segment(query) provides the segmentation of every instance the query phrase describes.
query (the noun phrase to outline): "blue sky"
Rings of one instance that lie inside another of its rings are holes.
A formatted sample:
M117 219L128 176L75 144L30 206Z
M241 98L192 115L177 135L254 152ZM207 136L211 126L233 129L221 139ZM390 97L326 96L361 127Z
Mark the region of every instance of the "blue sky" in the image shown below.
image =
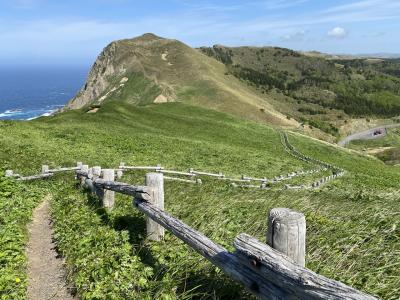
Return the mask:
M275 46L287 47L298 50L315 50L331 53L348 53L352 54L385 52L400 53L400 0L274 0L224 1L199 0L195 1L185 0L144 1L122 0L0 0L0 64L65 65L90 65L104 46L113 40L137 36L147 32L152 32L161 36L178 39L192 46L220 44L234 46L238 45Z

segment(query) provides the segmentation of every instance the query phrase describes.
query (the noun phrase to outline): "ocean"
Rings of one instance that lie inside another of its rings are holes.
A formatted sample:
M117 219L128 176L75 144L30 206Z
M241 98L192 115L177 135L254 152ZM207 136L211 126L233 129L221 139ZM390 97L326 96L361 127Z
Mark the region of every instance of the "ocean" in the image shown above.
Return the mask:
M25 67L27 68L19 67L14 68L8 67L4 68L0 67L0 120L30 120L42 116L47 116L64 106L71 98L73 98L85 82L89 69L88 67Z

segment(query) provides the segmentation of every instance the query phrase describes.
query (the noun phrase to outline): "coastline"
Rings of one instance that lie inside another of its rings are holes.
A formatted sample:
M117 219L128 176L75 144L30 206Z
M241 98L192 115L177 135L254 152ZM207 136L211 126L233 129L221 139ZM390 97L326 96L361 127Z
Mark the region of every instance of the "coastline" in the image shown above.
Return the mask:
M29 109L19 108L8 109L0 113L0 121L9 120L30 121L42 117L47 117L55 115L59 110L60 112L65 105L56 104L58 105L47 105L46 107Z

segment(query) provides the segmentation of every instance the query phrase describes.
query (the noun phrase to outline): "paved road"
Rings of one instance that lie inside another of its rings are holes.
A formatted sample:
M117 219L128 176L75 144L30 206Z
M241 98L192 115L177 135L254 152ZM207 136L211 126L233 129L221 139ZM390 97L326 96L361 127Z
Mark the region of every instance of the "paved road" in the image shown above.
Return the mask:
M387 129L391 128L400 127L400 124L393 124L389 125L384 125L355 133L346 137L338 142L338 146L339 145L344 147L350 142L354 140L369 140L376 139L384 137L387 133ZM380 134L376 134L377 131L383 132Z

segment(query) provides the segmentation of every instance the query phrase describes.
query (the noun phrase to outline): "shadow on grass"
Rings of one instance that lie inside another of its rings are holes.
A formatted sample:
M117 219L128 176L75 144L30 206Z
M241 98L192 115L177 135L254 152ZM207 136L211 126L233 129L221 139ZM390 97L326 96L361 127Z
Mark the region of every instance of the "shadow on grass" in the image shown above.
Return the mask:
M103 224L117 231L124 231L128 232L130 243L138 248L136 254L143 263L153 268L154 272L154 280L158 281L163 277L168 274L171 266L167 264L161 263L157 260L151 248L152 244L146 241L146 222L145 217L140 214L134 212L128 215L118 215L112 216L102 205L97 196L86 190L87 198L87 204L92 207L101 220ZM188 270L187 276L185 280L181 280L176 286L176 293L180 298L201 299L252 299L251 295L247 294L241 286L219 272L215 272L215 268L211 266L210 267L202 268L195 270ZM168 247L167 243L162 247ZM184 272L184 270L179 270L179 272Z

